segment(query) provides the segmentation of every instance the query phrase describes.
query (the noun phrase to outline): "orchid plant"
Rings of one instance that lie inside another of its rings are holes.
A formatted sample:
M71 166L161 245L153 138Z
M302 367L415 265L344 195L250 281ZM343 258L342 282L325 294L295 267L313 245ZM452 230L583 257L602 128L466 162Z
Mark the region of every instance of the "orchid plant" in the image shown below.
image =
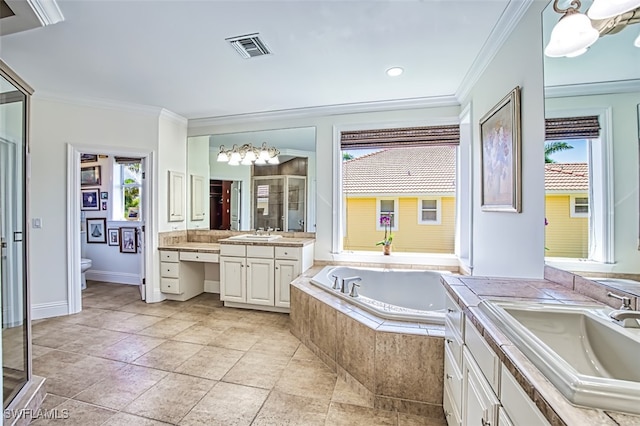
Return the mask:
M384 214L386 215L381 215L379 221L380 225L384 227L384 239L376 243L376 245L381 245L388 246L392 244L393 236L391 229L391 218L389 214Z

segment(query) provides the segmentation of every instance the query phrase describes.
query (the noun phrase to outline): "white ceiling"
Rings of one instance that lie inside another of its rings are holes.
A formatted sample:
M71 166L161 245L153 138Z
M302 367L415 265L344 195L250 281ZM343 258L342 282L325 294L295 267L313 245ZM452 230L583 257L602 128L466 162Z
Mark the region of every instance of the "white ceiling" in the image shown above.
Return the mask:
M212 117L320 106L447 96L455 94L509 2L505 0L309 1L255 1L175 0L155 1L57 0L65 21L50 26L0 37L0 53L5 61L38 92L80 98L94 98L162 107L188 118ZM241 58L224 39L258 31L274 55L245 60ZM392 66L403 66L406 72L398 78L386 77L385 70Z

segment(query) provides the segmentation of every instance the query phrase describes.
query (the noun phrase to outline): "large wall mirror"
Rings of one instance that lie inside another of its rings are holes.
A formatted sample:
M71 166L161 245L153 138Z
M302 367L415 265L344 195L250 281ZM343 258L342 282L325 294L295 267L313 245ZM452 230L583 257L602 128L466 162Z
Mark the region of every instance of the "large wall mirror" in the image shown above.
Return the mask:
M188 168L189 178L188 229L235 230L243 231L269 229L292 232L315 232L316 150L316 127L306 127L196 136L188 138ZM277 151L277 164L254 165L242 164L235 165L226 161L218 161L221 148L226 152L249 143L259 150L264 146L272 148L271 155Z
M612 274L635 279L640 278L640 254L638 243L640 235L639 154L638 103L640 99L640 48L635 45L640 43L640 9L616 16L611 20L592 20L591 25L601 36L583 53L573 57L556 57L544 56L545 114L547 121L545 176L546 205L545 248L546 262L552 266L589 276ZM552 1L543 12L544 47L549 44L552 31L562 15L555 11ZM569 0L556 1L559 10L571 7ZM585 0L579 9L585 14L594 1Z

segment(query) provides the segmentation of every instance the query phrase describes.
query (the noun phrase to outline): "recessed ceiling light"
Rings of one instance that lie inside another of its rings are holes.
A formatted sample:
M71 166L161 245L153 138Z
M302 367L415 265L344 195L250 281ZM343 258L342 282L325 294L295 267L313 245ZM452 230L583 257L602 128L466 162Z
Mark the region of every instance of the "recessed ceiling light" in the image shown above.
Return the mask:
M403 68L399 67L394 67L387 69L386 72L388 76L393 77L400 76L403 72L404 71Z

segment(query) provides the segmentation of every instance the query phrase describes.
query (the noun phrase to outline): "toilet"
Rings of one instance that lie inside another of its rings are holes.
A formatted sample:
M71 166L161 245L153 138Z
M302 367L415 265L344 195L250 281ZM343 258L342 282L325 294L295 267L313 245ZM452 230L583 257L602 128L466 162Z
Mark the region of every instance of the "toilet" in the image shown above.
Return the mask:
M85 257L86 247L86 231L81 231L81 260L80 258L81 264L81 288L82 290L86 289L86 271L92 267L92 260Z

